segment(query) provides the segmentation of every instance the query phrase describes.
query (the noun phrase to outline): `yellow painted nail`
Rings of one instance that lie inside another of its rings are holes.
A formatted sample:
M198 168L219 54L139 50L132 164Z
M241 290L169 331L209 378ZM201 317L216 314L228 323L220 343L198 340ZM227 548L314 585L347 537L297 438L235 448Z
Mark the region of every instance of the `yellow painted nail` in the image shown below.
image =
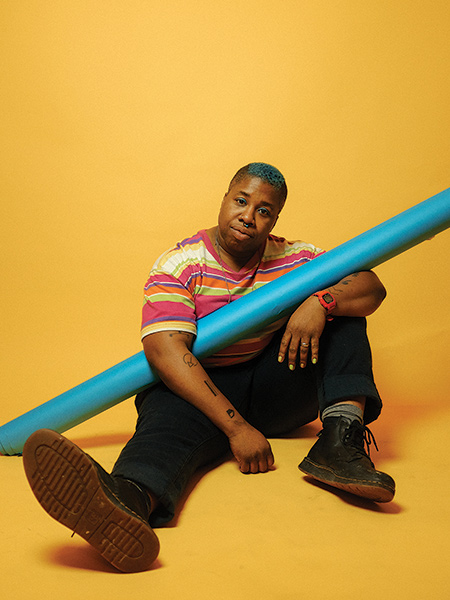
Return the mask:
M313 364L316 364L317 362L317 358L313 358L312 361Z
M294 369L294 365L293 364L289 364L289 368L292 372Z
M280 354L278 357L278 361L280 364L283 360L283 358Z

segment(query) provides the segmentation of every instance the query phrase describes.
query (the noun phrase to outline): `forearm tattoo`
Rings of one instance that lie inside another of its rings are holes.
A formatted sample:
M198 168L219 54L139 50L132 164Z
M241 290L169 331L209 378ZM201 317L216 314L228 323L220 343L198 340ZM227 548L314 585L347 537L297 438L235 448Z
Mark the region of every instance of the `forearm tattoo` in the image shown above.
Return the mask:
M226 411L230 418L233 418L235 415L235 411L233 409L229 409Z
M183 362L190 368L194 367L198 365L198 361L197 360L192 354L188 352L189 353L184 354L183 358Z
M217 393L215 391L208 382L208 381L205 380L204 382L209 389L213 394L215 396L217 396Z

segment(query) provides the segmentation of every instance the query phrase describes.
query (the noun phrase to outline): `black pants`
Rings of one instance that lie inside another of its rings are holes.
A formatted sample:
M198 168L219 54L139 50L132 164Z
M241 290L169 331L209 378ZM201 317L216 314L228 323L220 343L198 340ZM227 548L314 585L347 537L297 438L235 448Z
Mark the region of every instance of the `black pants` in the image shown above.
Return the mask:
M275 437L316 419L319 412L343 398L362 396L367 398L365 416L366 423L378 418L381 408L381 401L373 379L371 353L366 331L366 319L339 317L327 323L320 340L319 360L316 365L309 364L305 369L288 370L287 359L281 365L277 360L279 345L283 331L278 332L263 353L250 361L233 366L207 369L211 379L248 422L268 437ZM123 450L113 470L113 474L131 479L149 489L159 498L160 504L151 517L151 525L157 526L169 521L174 515L175 508L191 477L198 468L226 454L229 449L228 439L203 413L173 393L164 384L160 383L136 396L138 419L135 434Z

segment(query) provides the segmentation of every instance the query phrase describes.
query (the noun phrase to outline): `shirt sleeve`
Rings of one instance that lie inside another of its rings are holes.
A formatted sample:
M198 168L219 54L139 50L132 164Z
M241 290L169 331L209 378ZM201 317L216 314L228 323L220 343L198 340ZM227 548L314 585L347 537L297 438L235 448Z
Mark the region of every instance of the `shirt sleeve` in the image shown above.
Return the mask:
M282 237L270 235L268 244L264 255L264 259L268 266L268 270L273 274L273 278L278 277L287 272L297 267L310 261L324 253L325 251L309 243L299 240L293 241L289 241Z
M196 335L197 331L195 307L194 299L186 287L172 274L156 270L152 271L144 289L144 299L142 313L141 339L152 333L164 331L183 331Z

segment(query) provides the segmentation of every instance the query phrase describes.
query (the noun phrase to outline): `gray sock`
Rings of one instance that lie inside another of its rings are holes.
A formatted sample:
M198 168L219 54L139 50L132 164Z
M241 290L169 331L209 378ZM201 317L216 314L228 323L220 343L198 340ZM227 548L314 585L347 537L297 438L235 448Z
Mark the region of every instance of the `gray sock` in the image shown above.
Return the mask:
M346 418L350 420L350 421L357 420L363 425L363 412L361 408L352 404L342 403L338 403L324 409L321 416L322 421L328 417L337 417L341 416Z

